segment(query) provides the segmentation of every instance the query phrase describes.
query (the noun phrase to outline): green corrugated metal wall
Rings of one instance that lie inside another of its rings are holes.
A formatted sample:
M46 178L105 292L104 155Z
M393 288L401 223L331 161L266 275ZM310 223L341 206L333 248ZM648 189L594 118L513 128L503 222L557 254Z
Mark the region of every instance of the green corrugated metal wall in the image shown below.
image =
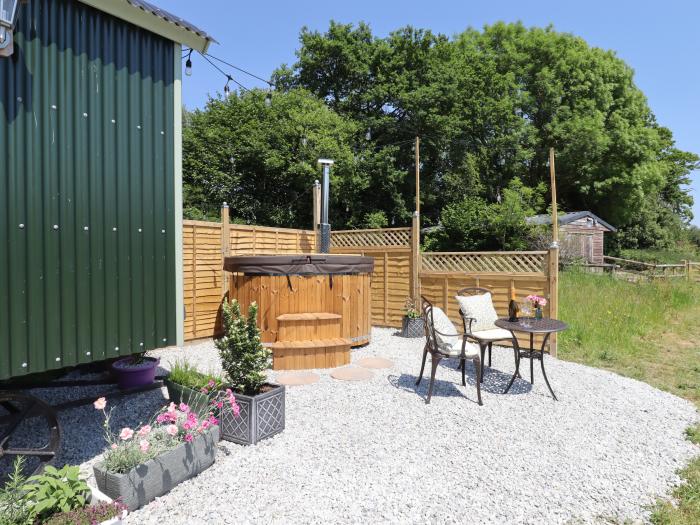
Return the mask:
M0 59L0 322L0 379L90 362L176 343L175 294L174 146L174 43L72 0L33 0L20 6L14 56Z

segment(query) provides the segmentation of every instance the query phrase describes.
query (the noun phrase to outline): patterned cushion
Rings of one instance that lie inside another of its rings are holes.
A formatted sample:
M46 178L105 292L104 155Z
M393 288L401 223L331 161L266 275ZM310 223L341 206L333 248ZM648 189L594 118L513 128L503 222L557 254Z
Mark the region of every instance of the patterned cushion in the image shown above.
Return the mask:
M436 333L436 340L441 350L446 350L452 348L461 338L454 325L441 308L433 306L432 311L435 330L442 333Z
M498 317L493 305L491 293L489 292L481 295L463 296L456 297L464 316L476 319L471 326L472 333L477 331L488 330L495 328L494 324Z

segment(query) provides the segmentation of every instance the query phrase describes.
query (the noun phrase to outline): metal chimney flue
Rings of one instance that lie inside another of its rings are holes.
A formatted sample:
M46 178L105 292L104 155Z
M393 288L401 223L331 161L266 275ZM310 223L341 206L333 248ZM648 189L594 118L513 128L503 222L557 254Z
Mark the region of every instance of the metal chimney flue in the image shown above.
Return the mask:
M331 241L331 227L329 223L329 214L330 168L335 162L329 159L319 159L318 163L322 168L321 199L321 220L319 228L320 230L320 253L329 253Z

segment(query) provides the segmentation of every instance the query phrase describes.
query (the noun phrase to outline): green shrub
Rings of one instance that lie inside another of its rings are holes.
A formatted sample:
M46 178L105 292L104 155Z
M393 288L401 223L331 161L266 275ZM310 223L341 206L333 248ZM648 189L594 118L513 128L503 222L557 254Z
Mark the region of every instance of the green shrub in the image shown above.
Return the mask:
M29 503L24 497L24 492L22 489L27 480L23 473L25 462L24 456L17 456L13 464L13 471L10 475L8 480L0 491L0 525L17 525L31 522L31 513Z
M29 502L31 516L36 520L42 521L59 512L67 512L85 506L90 492L87 483L79 478L79 467L67 465L59 470L50 465L45 467L44 473L30 477L22 488L25 492L24 498Z
M168 378L172 382L182 386L196 390L200 390L206 388L209 390L219 390L223 384L223 378L219 375L211 372L206 374L198 370L196 366L185 360L178 360L172 366ZM209 381L213 381L217 385L212 387Z
M256 323L258 307L254 302L250 304L247 319L241 315L240 306L237 300L233 299L229 302L224 302L223 309L225 335L216 341L226 378L234 390L249 395L256 395L266 380L266 376L264 372L270 365L270 351L262 345L259 330Z

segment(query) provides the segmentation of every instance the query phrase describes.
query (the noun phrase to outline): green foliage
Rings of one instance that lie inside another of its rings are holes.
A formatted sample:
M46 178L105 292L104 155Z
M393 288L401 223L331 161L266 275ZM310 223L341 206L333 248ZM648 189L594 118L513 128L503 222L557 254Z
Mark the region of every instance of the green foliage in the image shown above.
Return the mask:
M612 52L591 47L580 38L548 28L526 28L521 24L498 23L478 31L471 28L452 38L408 26L379 39L366 24L352 25L332 22L326 33L302 29L296 64L279 68L275 79L282 89L305 88L324 100L335 111L354 122L361 135L370 127L372 140L353 144L372 162L358 163L358 171L372 170L367 183L346 197L372 211L382 210L401 224L408 223L414 191L412 137L420 134L422 170L421 197L424 223L449 220L465 226L467 217L479 221L477 226L470 225L463 240L455 230L432 242L442 248L514 247L512 237L521 234L521 224L507 213L494 218L478 210L482 203L493 204L516 177L529 189L548 182L548 147L556 148L559 202L562 209L592 211L620 228L616 247L667 247L684 234L692 203L687 187L690 171L698 166L698 156L676 149L671 132L657 123L642 93L634 83L632 69ZM482 240L478 228L485 222L492 222L491 238ZM358 223L357 217L334 217L334 225L344 221Z
M366 228L373 229L384 228L388 226L388 219L384 211L378 210L380 211L370 212L366 213L364 219L364 227Z
M271 355L269 350L262 346L260 332L257 326L257 318L258 306L254 302L250 304L247 317L242 316L239 303L235 298L228 302L224 302L223 309L225 335L216 341L226 378L234 390L249 395L257 394L266 380L265 370L269 367Z
M118 502L101 502L95 505L91 505L66 512L61 512L52 516L43 525L93 525L102 523L116 517L121 516L126 507Z
M13 470L10 475L4 486L0 491L0 525L23 525L32 521L32 515L29 503L25 497L23 488L27 480L23 473L25 464L25 460L23 456L17 456L13 464Z
M168 378L172 382L195 390L199 390L203 388L212 389L209 385L210 381L214 381L215 385L214 390L220 389L223 384L223 378L216 374L211 372L206 374L200 371L196 366L185 360L177 360L172 366L169 373Z
M661 249L631 249L621 250L619 254L622 258L643 262L658 264L679 264L685 260L696 261L700 262L700 250L695 249L691 246L679 246L674 249L663 250Z
M49 465L45 467L44 472L29 478L23 488L25 492L25 498L29 503L32 519L43 521L57 512L66 512L85 506L90 492L87 483L79 478L79 467L67 465L59 469Z

